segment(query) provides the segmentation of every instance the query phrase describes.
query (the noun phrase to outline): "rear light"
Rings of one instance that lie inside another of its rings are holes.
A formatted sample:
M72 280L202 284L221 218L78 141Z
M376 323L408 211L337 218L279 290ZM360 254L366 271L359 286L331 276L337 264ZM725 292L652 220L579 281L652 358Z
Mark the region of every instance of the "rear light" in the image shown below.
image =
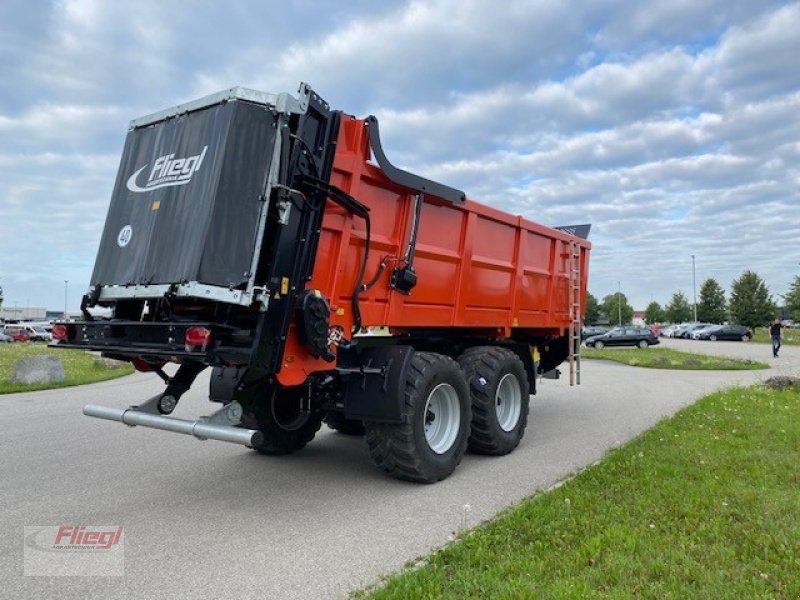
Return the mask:
M185 337L186 351L194 350L198 347L204 351L211 339L211 331L204 327L190 327L186 330Z
M51 333L54 340L58 340L60 341L68 339L68 327L64 325L58 324L53 326Z

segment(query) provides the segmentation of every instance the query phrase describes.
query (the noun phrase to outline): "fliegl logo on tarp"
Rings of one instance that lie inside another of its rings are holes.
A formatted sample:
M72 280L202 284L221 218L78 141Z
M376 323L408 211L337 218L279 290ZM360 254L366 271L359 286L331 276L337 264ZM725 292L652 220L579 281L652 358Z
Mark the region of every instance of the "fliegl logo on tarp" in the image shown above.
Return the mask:
M132 174L127 181L127 190L139 193L166 187L187 185L190 181L193 175L199 171L208 148L207 144L198 155L181 158L175 158L175 153L168 154L158 157L153 164L152 168L149 168L149 164L142 167ZM140 176L140 175L149 169L149 178L143 184L139 184Z

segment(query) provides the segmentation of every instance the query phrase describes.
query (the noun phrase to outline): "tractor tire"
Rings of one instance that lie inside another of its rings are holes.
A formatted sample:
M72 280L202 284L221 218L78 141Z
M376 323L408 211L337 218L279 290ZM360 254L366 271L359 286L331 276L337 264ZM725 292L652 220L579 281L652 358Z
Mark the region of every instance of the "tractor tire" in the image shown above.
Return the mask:
M275 390L271 400L261 403L251 412L245 412L242 419L242 426L259 430L263 435L263 441L253 448L258 452L267 455L286 455L302 449L312 440L321 427L323 413L315 410L307 411L301 410L302 398L306 390L301 385L296 388L280 388Z
M460 462L466 450L471 418L469 395L464 375L457 363L448 357L434 353L416 352L411 362L406 378L401 414L401 423L396 424L365 422L366 438L371 458L379 468L395 478L430 484L450 476Z
M352 436L359 436L364 435L365 431L364 423L360 420L346 419L341 412L328 412L325 417L324 421L328 427L342 434Z
M522 362L513 351L496 347L476 347L468 350L457 359L467 378L472 404L472 422L468 448L475 453L498 456L510 453L519 445L526 429L529 411L529 388L527 375Z

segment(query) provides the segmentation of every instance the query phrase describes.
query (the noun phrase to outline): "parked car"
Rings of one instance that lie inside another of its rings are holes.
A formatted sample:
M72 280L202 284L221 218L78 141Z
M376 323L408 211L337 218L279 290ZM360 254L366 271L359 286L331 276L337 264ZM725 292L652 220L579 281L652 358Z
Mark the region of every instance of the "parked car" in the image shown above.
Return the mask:
M17 338L16 334L23 334L28 336L24 339L18 339L15 341L52 341L52 335L46 330L44 326L38 325L32 325L28 323L7 324L4 329L4 334Z
M721 340L740 340L746 342L750 340L752 336L751 332L747 327L739 325L724 325L702 330L697 339L714 341Z
M31 334L22 326L14 324L15 325L6 325L3 330L4 334L10 337L16 342L28 342L31 338Z
M659 344L660 342L650 329L646 327L618 327L601 335L587 338L585 342L586 346L600 349L606 346L637 346L640 348L646 348L651 345Z
M659 333L660 337L666 337L668 338L673 337L675 329L679 326L677 325L671 325L664 327L662 327Z
M695 339L693 340L702 339L700 335L707 330L712 329L719 327L719 325L707 325L707 326L695 329L689 330L689 335L690 339Z
M701 329L715 325L710 323L695 323L691 324L680 332L680 335L676 335L675 337L680 337L684 339L691 339L692 332Z
M581 339L584 340L590 337L601 335L609 331L607 328L595 326L587 326L582 328L581 333Z
M0 333L0 343L10 343L14 341L11 337L3 333Z
M680 338L685 331L694 325L694 323L683 323L672 326L670 333L667 337Z
M31 335L31 341L43 341L48 342L52 341L52 334L48 330L46 326L40 325L31 325L33 332Z

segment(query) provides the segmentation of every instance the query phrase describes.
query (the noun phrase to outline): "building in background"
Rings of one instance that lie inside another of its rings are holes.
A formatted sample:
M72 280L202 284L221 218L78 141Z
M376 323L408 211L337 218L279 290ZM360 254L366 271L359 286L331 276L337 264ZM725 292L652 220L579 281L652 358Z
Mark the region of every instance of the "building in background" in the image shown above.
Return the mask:
M10 306L6 304L0 308L0 320L7 321L38 321L49 320L47 308L31 307ZM59 311L59 316L63 314L63 311Z

